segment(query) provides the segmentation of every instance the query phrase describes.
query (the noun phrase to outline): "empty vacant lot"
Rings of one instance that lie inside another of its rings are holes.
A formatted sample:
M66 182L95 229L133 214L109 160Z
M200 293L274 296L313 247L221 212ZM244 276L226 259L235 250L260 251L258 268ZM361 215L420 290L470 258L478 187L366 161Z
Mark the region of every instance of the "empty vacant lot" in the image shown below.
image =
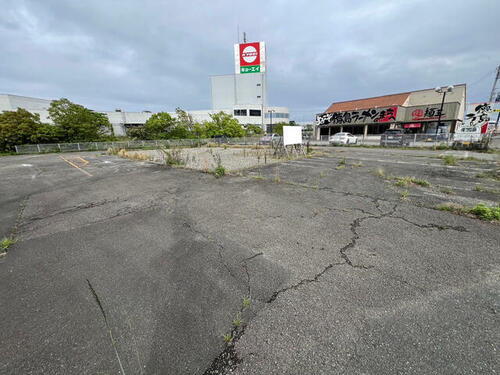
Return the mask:
M494 154L490 161L458 160L456 165L445 165L437 152L328 147L324 156L270 165L218 179L210 174L171 168L94 153L0 157L0 237L10 236L18 240L0 260L0 345L2 349L0 373L44 373L119 374L116 350L126 374L215 374L230 371L237 374L432 373L494 373L500 366L498 353L500 296L499 225L434 209L436 205L447 201L469 207L481 202L491 205L498 204L498 180L494 179L497 162ZM87 281L91 283L102 304L116 343L112 346L108 329ZM239 328L229 347L224 342L236 324ZM420 185L401 178L410 176L428 182Z

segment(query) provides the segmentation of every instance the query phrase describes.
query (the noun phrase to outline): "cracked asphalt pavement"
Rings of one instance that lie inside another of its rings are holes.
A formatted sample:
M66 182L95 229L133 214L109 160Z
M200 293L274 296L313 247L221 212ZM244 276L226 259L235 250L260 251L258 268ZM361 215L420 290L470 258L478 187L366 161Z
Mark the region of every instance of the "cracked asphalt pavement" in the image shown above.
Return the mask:
M432 209L441 202L498 204L498 180L476 177L498 169L498 158L488 154L488 161L463 160L456 166L444 166L436 151L347 148L324 148L324 155L249 170L239 175L216 179L211 175L94 153L63 154L76 168L55 154L0 157L0 237L12 235L18 240L0 260L0 348L0 374L116 374L121 373L105 323L86 281L91 281L105 311L126 374L380 374L393 373L488 374L498 372L500 332L500 225ZM387 176L413 176L428 180L431 186L401 188L373 172L381 168ZM232 322L240 312L244 323L229 346L221 337L233 330ZM250 296L252 306L243 310L241 301Z

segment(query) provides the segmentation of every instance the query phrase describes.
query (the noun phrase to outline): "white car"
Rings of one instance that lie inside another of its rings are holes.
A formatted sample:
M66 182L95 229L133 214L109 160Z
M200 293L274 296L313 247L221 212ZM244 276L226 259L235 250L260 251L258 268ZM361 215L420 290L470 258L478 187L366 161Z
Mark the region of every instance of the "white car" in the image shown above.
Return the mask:
M349 133L343 132L339 132L341 133L337 133L332 136L330 136L329 141L330 144L357 144L357 137Z

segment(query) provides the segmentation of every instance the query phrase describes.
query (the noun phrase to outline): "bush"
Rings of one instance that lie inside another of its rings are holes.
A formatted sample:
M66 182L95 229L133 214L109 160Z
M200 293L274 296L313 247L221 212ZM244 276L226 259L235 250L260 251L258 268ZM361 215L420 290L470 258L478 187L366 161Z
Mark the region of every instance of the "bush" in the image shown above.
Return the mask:
M220 165L216 167L214 171L214 174L217 178L222 177L226 174L226 172L225 168L221 165Z

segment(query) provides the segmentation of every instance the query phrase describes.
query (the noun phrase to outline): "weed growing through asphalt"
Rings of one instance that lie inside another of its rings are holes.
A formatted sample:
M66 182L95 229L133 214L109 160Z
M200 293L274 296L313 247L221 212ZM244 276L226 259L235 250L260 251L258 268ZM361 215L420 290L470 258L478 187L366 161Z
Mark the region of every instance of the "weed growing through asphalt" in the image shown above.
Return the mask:
M233 338L231 333L227 333L223 335L223 339L225 343L229 343L231 342Z
M326 172L322 171L321 173L320 171L319 177L322 178L326 176Z
M444 164L447 165L452 166L457 165L457 158L452 155L446 155L442 157L443 161Z
M226 173L226 172L225 168L221 165L219 166L217 166L214 170L214 175L218 178L223 177Z
M491 221L496 221L500 220L500 206L496 206L491 207L481 203L473 207L466 207L462 205L454 203L444 203L436 206L436 209L450 212L461 215L472 215L482 220Z
M405 191L402 191L400 196L401 198L401 200L405 200L407 199L409 195L409 191L407 190L403 190Z
M222 164L221 157L220 153L216 152L217 153L213 153L212 150L209 150L210 153L214 159L216 166L213 173L214 173L215 177L218 178L223 177L226 173L225 167Z
M361 167L363 166L362 162L359 162L352 164L352 167Z
M454 194L454 191L451 189L446 187L442 187L441 189L440 187L440 192L446 194L450 195Z
M243 310L244 309L250 307L251 303L251 301L250 297L244 297L242 303Z
M346 165L346 161L345 157L343 158L338 162L338 166L344 166Z
M16 240L14 238L8 237L4 237L0 242L0 254L2 254L6 253L9 248L14 244L16 243Z
M242 313L238 312L235 318L232 323L234 327L240 327L243 323L243 319L241 318L241 314Z
M413 185L418 185L424 187L430 187L431 185L428 181L421 179L413 177L407 176L403 177L395 177L396 181L393 185L400 187L407 187Z
M469 213L476 215L478 217L483 220L491 221L496 220L500 220L500 206L494 207L489 207L484 204L478 204L469 210Z

